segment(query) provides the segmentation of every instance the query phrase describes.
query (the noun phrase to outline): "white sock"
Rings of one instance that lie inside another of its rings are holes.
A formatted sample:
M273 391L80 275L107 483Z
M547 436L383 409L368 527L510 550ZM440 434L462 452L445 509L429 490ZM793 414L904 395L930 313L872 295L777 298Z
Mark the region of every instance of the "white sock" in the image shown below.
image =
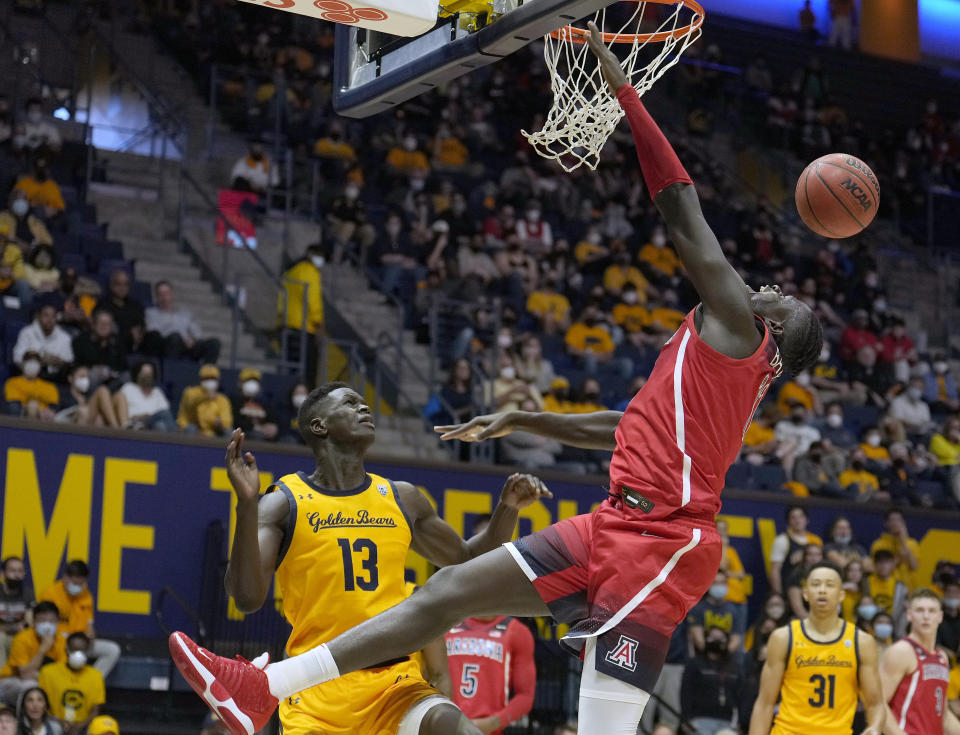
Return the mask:
M304 653L269 665L265 669L271 694L279 700L284 699L311 687L339 677L339 670L326 644L322 644Z

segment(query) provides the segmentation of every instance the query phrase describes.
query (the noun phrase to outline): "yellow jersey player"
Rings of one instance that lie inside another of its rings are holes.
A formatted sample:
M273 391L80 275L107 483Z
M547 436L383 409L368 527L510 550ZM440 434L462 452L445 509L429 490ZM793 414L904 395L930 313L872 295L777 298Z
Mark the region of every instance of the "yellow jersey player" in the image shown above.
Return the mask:
M407 598L404 565L409 547L439 566L460 563L509 541L516 527L519 509L551 494L537 479L527 475L510 476L487 529L465 542L437 513L426 497L415 486L366 472L363 458L375 439L372 413L360 395L343 383L329 383L312 390L298 412L299 429L317 464L314 473L299 472L281 477L259 498L259 475L253 455L242 450L243 433L236 429L227 450L226 468L237 499L237 522L225 584L242 612L256 612L265 601L275 573L284 613L292 628L285 650L291 656L304 652ZM479 735L480 731L443 695L424 680L417 662L407 656L383 661L331 683L312 687L308 681L292 688L298 694L281 699L279 710L283 735ZM214 656L179 633L170 636L171 653L193 688L231 729L248 724L249 718L233 706L203 664L213 665ZM215 675L228 678L231 673L219 667Z
M844 593L840 569L830 562L820 562L813 565L804 579L802 594L809 607L809 616L777 629L770 635L767 658L761 677L760 690L751 717L749 735L770 735L778 694L781 699L778 711L771 735L850 735L859 695L865 705L868 725L862 735L881 735L886 711L879 679L877 646L873 638L844 620L839 612Z

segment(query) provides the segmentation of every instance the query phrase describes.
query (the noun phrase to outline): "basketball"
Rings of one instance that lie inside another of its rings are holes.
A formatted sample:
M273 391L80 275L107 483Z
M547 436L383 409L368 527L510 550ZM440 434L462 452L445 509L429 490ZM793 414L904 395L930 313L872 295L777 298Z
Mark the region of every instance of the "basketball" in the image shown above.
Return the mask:
M870 224L876 215L879 203L879 184L872 170L861 160L848 154L832 153L817 159L807 166L798 180L795 195L795 202L799 215L808 228L824 237L835 239L848 238L858 233Z

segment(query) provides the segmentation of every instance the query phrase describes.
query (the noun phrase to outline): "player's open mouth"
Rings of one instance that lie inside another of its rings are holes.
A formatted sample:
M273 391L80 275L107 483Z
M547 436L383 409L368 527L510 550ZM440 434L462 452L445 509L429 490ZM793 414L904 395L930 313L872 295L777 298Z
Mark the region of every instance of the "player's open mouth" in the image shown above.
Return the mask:
M372 418L366 417L368 418L364 418L360 419L360 423L367 424L373 427L375 426L374 422Z

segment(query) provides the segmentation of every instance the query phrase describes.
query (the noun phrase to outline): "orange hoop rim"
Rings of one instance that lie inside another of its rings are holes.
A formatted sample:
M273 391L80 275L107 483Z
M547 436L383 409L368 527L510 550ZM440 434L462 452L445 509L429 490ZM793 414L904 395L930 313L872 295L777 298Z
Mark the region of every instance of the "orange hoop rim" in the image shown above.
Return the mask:
M641 34L611 33L603 32L602 41L607 44L616 43L637 43L662 42L671 39L678 40L692 33L700 28L705 18L705 12L701 4L696 0L619 0L625 2L645 2L668 5L679 5L688 9L694 13L693 20L687 25L675 30ZM549 33L552 38L577 44L583 44L587 42L588 30L568 25Z

